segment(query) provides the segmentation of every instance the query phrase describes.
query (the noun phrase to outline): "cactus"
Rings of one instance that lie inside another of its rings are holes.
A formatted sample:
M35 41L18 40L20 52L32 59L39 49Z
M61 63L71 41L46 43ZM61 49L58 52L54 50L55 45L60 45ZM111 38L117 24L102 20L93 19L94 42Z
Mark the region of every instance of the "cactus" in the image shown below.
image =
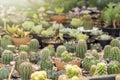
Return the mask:
M36 39L32 39L29 44L29 47L30 51L37 52L39 48L39 41Z
M90 46L91 50L95 50L94 49L98 51L99 53L102 49L102 46L98 43L96 44L91 44Z
M20 45L19 48L19 52L23 51L28 52L29 52L29 48L28 45Z
M50 52L50 56L55 56L55 49L53 45L48 45L47 48L48 48Z
M104 59L105 59L109 58L111 50L112 47L110 45L106 45L104 48L104 57L103 55Z
M68 54L68 51L64 51L61 55L62 59L66 62L68 62L72 60L72 56L69 52Z
M31 62L36 64L36 62L37 64L40 59L40 57L38 53L34 52L34 54L30 55L29 60Z
M107 75L107 68L106 64L101 62L102 63L98 63L97 66L97 68L95 74L95 75L99 76L103 75Z
M15 51L16 47L13 45L7 45L7 50L9 50L13 52Z
M13 58L13 52L9 50L5 50L2 54L2 55L1 59L3 64L9 64L11 60L12 62Z
M111 46L114 47L119 47L120 45L120 41L117 39L113 39L110 43Z
M7 48L7 45L12 45L12 40L10 36L6 35L2 37L4 38L1 39L1 47L5 49Z
M50 53L49 49L45 48L41 51L40 56L41 60L45 61L45 60L49 59L50 55Z
M83 23L84 29L89 30L93 28L93 26L92 21L93 23L91 16L88 14L87 14L82 17L83 21Z
M25 60L28 58L28 53L24 51L21 51L19 57L20 59Z
M68 52L74 53L75 52L76 44L73 42L67 42L65 43L64 44L64 45L66 48Z
M117 61L113 61L109 63L107 68L108 74L116 74L120 73L120 63Z
M24 62L20 64L19 69L20 76L22 80L30 80L30 78L32 71L32 65L28 62Z
M99 55L97 51L98 50L92 50L92 54L95 59L99 59Z
M96 71L97 67L96 65L92 65L90 69L90 76L94 76Z
M113 60L120 61L120 51L118 47L113 47L110 52L110 54L109 59L115 61Z
M4 67L0 68L0 80L8 79L9 73L10 73L8 69Z
M61 45L59 47L58 45L56 52L57 52L57 56L60 57L61 57L61 54L65 51L67 50L65 46Z
M76 56L82 58L82 60L85 56L86 51L87 53L87 46L86 41L81 39L81 41L80 39L76 47Z

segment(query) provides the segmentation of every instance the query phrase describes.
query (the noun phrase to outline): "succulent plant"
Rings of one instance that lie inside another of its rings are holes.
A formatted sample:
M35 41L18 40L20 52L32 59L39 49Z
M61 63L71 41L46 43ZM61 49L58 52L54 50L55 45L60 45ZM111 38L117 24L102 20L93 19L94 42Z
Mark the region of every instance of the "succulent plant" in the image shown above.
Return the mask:
M25 21L22 25L23 29L27 31L30 31L34 26L35 25L34 22L30 21Z
M48 48L50 52L50 56L55 56L55 49L53 45L48 45L47 48Z
M84 29L89 30L93 28L93 22L91 16L92 15L87 14L82 17Z
M89 38L89 36L85 34L81 33L78 34L74 37L78 40L83 39L87 41Z
M61 55L63 52L67 50L65 46L61 45L59 46L58 46L56 50L58 58L59 57L61 57Z
M120 45L120 41L117 39L113 39L110 43L111 46L114 47L119 47Z
M7 50L9 50L13 52L15 51L16 47L13 45L7 45Z
M64 8L63 7L59 8L61 7L55 7L55 10L56 14L61 14L64 10Z
M91 50L95 50L94 49L98 51L99 53L102 49L102 46L98 43L94 44L91 44L90 46Z
M30 80L30 77L32 73L32 65L28 62L24 62L20 64L19 69L20 76L22 80Z
M6 47L7 49L7 45L12 45L12 40L10 36L6 35L4 35L1 40L1 47L5 49Z
M37 52L39 48L39 41L37 39L33 39L29 42L29 46L28 44L30 51L32 51L35 52L33 51Z
M95 30L91 32L91 35L98 36L103 34L102 30Z
M68 62L72 60L72 54L68 53L68 51L64 51L61 55L61 58L66 62Z
M42 61L44 61L48 59L49 59L50 55L50 53L49 49L45 48L43 49L42 50L40 54L40 57Z
M9 50L5 50L2 54L2 55L1 59L3 64L9 64L13 59L13 52Z
M108 65L107 70L108 74L116 74L120 73L120 63L117 61L111 61Z
M43 26L43 28L48 28L50 25L51 24L47 21L41 21L41 23Z
M40 57L38 53L34 52L31 52L35 54L31 54L29 57L29 61L36 64L36 62L37 64L40 59Z
M87 45L85 40L81 39L82 40L79 40L78 44L76 46L76 56L82 58L82 60L85 56L87 49Z
M43 36L47 37L51 37L55 35L55 30L54 32L53 27L52 29L51 27L47 29L42 31L41 34Z
M110 40L111 38L112 37L106 34L104 34L100 36L100 39L103 40Z
M67 42L65 43L64 44L64 45L66 48L68 52L74 53L76 48L76 46L75 42Z
M29 52L29 46L27 45L20 45L19 48L19 52L23 51L28 52Z
M110 54L109 59L115 61L113 60L117 61L120 61L120 57L119 59L120 55L120 51L118 47L113 47L110 52Z
M5 67L1 67L0 70L0 78L1 80L8 79L10 71L6 68Z
M99 58L100 58L98 53L97 50L92 50L91 52L93 57L97 60L99 60Z
M109 59L111 52L112 47L110 45L106 45L104 48L104 57L103 55L104 59Z
M42 25L38 25L34 27L33 26L32 31L33 33L40 34L43 29Z
M20 59L25 60L28 58L28 53L24 51L21 51L19 57Z
M80 27L83 23L82 19L80 18L81 19L77 18L73 18L71 22L71 25L74 27Z
M52 26L52 27L54 30L58 30L63 28L65 27L61 24L54 22Z
M97 67L96 65L92 65L90 69L90 74L88 75L93 76L94 76L96 71Z
M95 74L95 75L99 76L103 75L107 75L107 68L106 64L101 62L102 63L98 63L97 66L97 68Z

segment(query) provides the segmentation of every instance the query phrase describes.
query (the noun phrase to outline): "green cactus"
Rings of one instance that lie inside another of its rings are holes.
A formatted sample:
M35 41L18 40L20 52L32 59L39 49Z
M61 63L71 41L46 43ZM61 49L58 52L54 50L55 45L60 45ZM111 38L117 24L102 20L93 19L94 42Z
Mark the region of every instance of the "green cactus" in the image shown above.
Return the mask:
M91 16L92 15L87 14L82 17L83 21L83 23L84 29L89 30L93 28L93 24L92 21L93 23Z
M66 62L68 62L72 60L72 56L69 52L68 54L68 51L64 51L61 55L61 58Z
M113 61L109 63L107 68L108 74L116 74L120 73L120 63L117 61Z
M90 69L90 76L94 76L96 71L97 67L96 65L92 65Z
M29 52L29 48L28 45L20 45L19 48L19 52L23 51L28 52Z
M48 48L50 52L50 56L55 56L55 49L53 45L48 45L47 48Z
M98 53L97 50L92 50L92 54L95 59L99 59L100 58Z
M105 59L109 58L112 47L110 45L106 45L104 48L104 57L103 55L104 59Z
M36 39L32 39L29 44L29 47L30 51L37 52L39 48L39 41Z
M97 68L95 74L95 75L99 76L103 75L107 75L107 68L106 64L101 62L102 63L98 63L97 66Z
M61 57L61 54L65 51L67 50L65 46L61 45L59 47L58 45L56 52L57 52L57 56L60 57Z
M7 45L12 45L12 40L10 36L6 35L2 37L1 42L1 47L5 49L7 48Z
M50 53L49 49L46 48L42 49L42 50L40 54L40 59L44 61L48 59L49 59L50 55Z
M75 51L76 46L75 42L67 42L65 43L64 44L64 45L66 48L68 52L74 53Z
M113 47L110 52L110 54L109 59L115 61L113 60L120 61L120 51L118 47Z
M28 62L24 62L22 63L21 63L19 67L19 71L21 79L22 80L30 80L30 78L32 71L32 65Z
M3 64L9 64L13 59L13 52L9 50L5 50L2 54L2 55L1 59Z
M19 57L20 59L24 60L28 59L28 53L24 51L21 51Z
M15 51L16 47L13 45L7 45L7 50L9 50L13 52Z
M113 39L110 43L111 46L114 47L119 47L120 45L120 41L117 39Z
M87 51L87 45L85 40L81 39L81 41L80 39L76 47L76 56L82 58L83 59L84 58Z
M94 49L98 51L98 52L102 51L102 46L98 43L96 44L91 44L90 46L91 50L95 50Z
M30 55L29 60L31 62L36 64L36 62L37 64L40 59L40 57L38 53L34 52L33 53L35 54Z
M7 68L3 67L1 68L0 69L0 80L8 79L9 74L10 72Z

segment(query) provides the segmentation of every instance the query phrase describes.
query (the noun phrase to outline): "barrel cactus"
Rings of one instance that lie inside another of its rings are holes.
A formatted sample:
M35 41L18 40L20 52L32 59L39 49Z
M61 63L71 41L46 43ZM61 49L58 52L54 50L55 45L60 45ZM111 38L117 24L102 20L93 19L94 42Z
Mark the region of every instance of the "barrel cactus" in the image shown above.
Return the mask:
M16 47L13 45L8 45L7 48L7 50L9 50L13 52L15 51Z
M86 51L87 53L87 45L85 40L81 39L81 41L80 39L76 47L76 56L82 58L82 60L85 56Z
M108 59L110 55L112 47L110 45L106 45L104 48L104 57L103 55L104 59Z
M92 65L90 69L90 76L94 76L96 71L97 67L96 65Z
M37 64L40 59L40 57L38 53L34 52L31 53L34 53L29 56L29 61L36 64L36 62Z
M28 62L24 62L20 64L19 69L20 76L22 80L30 80L30 78L32 71L32 65Z
M29 48L28 45L20 45L19 48L19 52L23 51L28 52L29 52Z
M118 47L113 47L110 52L110 57L108 58L112 61L116 60L114 61L120 61L120 51Z
M49 49L45 48L41 51L40 56L41 60L45 61L45 60L49 59L50 55L50 53Z
M5 49L7 48L7 45L12 45L12 40L10 36L6 35L2 37L1 42L1 47Z
M114 47L119 47L120 45L120 41L117 39L113 39L110 43L111 46Z
M40 46L39 45L39 41L36 39L32 39L29 44L30 51L37 52Z
M97 68L95 74L95 75L99 76L103 75L107 75L107 68L106 64L101 62L102 63L98 63L97 66Z
M59 47L58 45L56 52L57 52L57 56L60 57L61 57L61 54L65 51L67 50L65 46L61 45Z
M108 74L116 74L120 73L120 63L117 61L113 61L109 63L107 68Z
M10 72L7 68L3 67L1 68L0 69L0 80L8 79L9 74Z
M21 51L19 57L20 59L25 60L28 58L28 53L24 51Z
M75 52L76 44L73 42L67 42L65 43L64 44L64 45L66 48L68 52L74 53Z
M3 64L9 64L13 59L13 52L9 50L5 50L2 54L2 55L1 59Z
M50 56L55 56L55 49L53 45L48 45L47 48L48 48L50 52Z

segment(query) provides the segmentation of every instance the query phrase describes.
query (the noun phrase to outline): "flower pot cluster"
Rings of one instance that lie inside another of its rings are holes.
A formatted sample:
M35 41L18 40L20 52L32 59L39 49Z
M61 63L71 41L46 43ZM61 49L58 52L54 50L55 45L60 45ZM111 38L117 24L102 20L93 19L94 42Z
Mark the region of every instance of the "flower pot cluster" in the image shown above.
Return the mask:
M3 7L0 7L1 10L8 12L6 16L3 16L3 24L0 31L0 80L4 80L5 79L9 80L13 79L28 80L120 80L120 41L119 37L120 29L119 30L120 22L120 4L115 5L111 2L105 9L105 11L100 11L95 8L89 8L84 7L80 8L74 8L68 12L64 13L64 7L55 7L54 12L50 12L42 6L37 10L32 11L32 10L24 12L24 11L17 12L17 10L13 8L8 9ZM16 15L16 18L12 17ZM99 18L103 18L100 21Z

